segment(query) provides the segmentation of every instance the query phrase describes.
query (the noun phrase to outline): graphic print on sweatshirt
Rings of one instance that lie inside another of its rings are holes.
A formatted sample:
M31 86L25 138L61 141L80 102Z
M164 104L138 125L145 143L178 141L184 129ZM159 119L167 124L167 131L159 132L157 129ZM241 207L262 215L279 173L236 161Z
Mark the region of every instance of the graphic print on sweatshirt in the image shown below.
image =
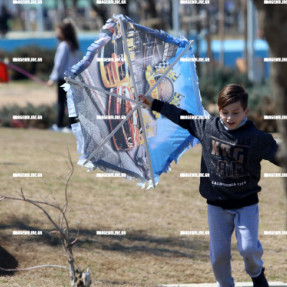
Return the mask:
M216 168L216 174L219 178L226 179L228 178L233 179L237 179L248 176L249 174L246 168L247 161L248 155L249 145L245 144L237 143L230 141L224 140L210 135L211 143L211 158L212 158Z

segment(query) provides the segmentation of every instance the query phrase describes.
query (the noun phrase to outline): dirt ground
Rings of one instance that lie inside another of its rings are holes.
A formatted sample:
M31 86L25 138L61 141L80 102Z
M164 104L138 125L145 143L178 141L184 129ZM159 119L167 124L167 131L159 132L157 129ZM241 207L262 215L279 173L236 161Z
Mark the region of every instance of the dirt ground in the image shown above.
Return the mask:
M78 241L73 250L78 268L90 268L92 276L93 286L154 286L158 284L215 282L209 261L209 235L196 235L182 236L179 231L208 231L205 200L200 196L198 190L199 178L181 178L180 173L199 172L201 149L199 145L185 154L177 165L173 164L171 172L162 176L156 189L147 191L140 188L133 182L118 178L100 178L95 176L97 172L87 173L85 169L77 166L76 142L72 134L54 133L50 131L40 130L6 129L2 128L0 145L1 151L0 168L0 194L17 195L22 187L27 197L56 201L63 204L65 178L68 172L67 147L70 151L75 168L69 187L71 194L68 212L71 231L74 239L79 228ZM50 233L53 229L42 212L24 202L8 201L0 201L0 264L6 263L10 268L17 267L22 268L45 264L54 264L67 266L67 260L57 236ZM260 195L260 239L264 249L263 259L268 280L287 282L287 255L286 235L265 235L264 231L285 231L285 197L281 178L266 178L262 177L261 181L262 191ZM31 271L18 272L13 275L0 278L0 286L26 287L43 286L49 287L69 286L68 270L56 268L43 268ZM244 270L244 264L236 248L236 242L233 236L232 247L232 261L233 275L236 281L250 281ZM126 236L101 236L96 233L100 230L126 230ZM13 178L12 174L17 172L42 173L43 178ZM44 232L41 236L12 235L14 230L39 230ZM280 172L280 168L268 162L262 161L262 173ZM52 216L57 219L59 215L51 210Z

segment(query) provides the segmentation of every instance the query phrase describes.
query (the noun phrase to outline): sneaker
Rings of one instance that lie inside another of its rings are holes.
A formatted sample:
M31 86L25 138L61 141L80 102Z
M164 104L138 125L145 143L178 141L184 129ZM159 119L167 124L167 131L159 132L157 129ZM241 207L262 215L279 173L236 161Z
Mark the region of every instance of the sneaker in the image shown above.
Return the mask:
M54 124L48 129L53 131L56 132L60 132L61 130L62 129L58 127L57 124Z
M265 277L264 272L265 269L263 268L261 273L258 277L252 278L253 283L253 287L269 287L269 285Z
M72 133L72 129L67 127L65 127L61 129L61 132L64 133Z

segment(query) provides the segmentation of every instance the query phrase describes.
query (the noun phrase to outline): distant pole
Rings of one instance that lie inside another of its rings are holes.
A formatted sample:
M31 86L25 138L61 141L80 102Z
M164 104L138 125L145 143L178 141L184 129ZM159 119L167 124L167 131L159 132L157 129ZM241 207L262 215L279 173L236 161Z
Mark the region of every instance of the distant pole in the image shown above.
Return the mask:
M37 28L38 32L43 32L44 30L43 12L43 5L37 5Z
M210 18L211 14L209 9L208 7L204 8L206 9L205 29L208 31L206 36L207 46L207 56L210 60L207 64L207 75L211 76L212 75L214 74L214 62L212 50L212 44L211 46L212 40L212 35L210 30L211 30Z
M201 35L200 37L201 29L201 21L199 18L196 22L196 52L195 54L196 58L200 58L201 54L201 46L200 48L201 42ZM199 5L195 5L196 16L199 16L200 14L200 9ZM201 65L197 65L197 71L199 78L201 75Z
M63 14L64 9L64 5L62 1L58 1L57 4L57 20L59 24L63 19L63 16L64 12Z
M249 72L248 71L248 50L247 46L248 40L248 24L247 9L247 5L246 0L242 0L242 6L244 17L244 57L245 69L245 73Z
M25 20L24 18L25 26L25 31L31 31L30 14L29 16L30 12L29 5L22 5L24 6L24 10Z
M224 66L224 34L225 30L224 23L224 6L225 2L224 0L220 0L219 3L219 34L221 45L220 50L220 54L219 63L221 68L225 67Z
M254 5L252 0L248 0L247 7L247 17L248 21L247 22L248 26L247 27L247 34L248 42L247 46L248 56L248 77L250 81L254 81L254 64L255 56L254 49L255 29L255 12Z
M180 25L179 8L179 0L172 0L172 12L173 24L173 28L174 34L177 38L180 32Z

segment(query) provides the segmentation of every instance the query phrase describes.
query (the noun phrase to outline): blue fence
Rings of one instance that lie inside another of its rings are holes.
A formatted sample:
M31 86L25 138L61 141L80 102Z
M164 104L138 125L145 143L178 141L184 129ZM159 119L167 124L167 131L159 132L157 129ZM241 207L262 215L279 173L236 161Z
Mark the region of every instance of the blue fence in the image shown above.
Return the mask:
M13 50L17 48L31 45L35 45L41 47L51 49L56 49L57 44L57 40L53 37L47 38L38 38L4 39L0 39L0 50L9 51ZM224 47L224 56L225 66L230 67L236 67L236 60L239 58L243 58L244 52L244 40L225 40L223 45ZM255 40L255 57L261 58L263 62L264 57L269 57L269 48L267 42L263 40ZM83 54L85 54L87 49L93 41L97 39L99 35L95 34L94 36L90 35L79 35L80 48ZM219 60L220 55L221 43L219 40L212 40L212 50L214 59ZM201 57L206 57L207 46L206 41L201 41ZM269 77L270 71L270 65L267 61L264 63L265 77Z

